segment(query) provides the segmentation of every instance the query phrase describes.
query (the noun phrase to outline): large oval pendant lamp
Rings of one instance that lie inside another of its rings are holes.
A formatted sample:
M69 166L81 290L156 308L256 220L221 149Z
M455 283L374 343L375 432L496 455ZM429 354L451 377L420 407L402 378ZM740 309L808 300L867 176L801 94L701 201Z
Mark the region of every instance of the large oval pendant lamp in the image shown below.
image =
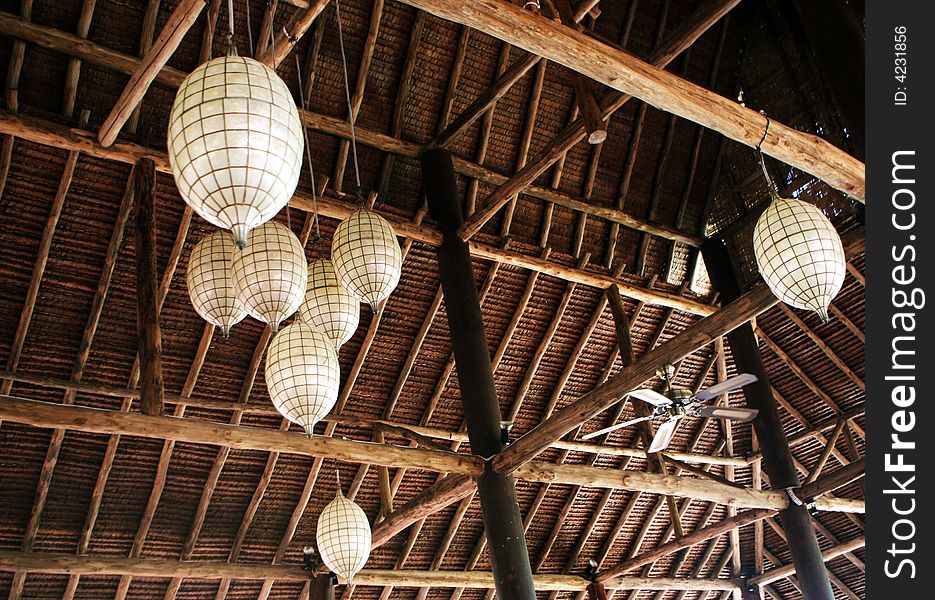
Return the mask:
M337 354L331 339L321 332L297 320L274 336L267 350L265 369L265 378L269 394L274 405L285 418L301 426L310 438L313 433L314 426L331 411L337 400L340 382L340 369Z
M779 197L770 179L760 154L760 159L772 199L770 204L760 216L754 229L753 238L754 253L759 270L769 287L780 300L793 307L816 311L824 323L829 319L828 307L843 285L846 267L846 259L840 237L830 220L815 206L800 200Z
M376 313L380 303L392 293L400 279L402 258L401 251L394 231L390 223L374 211L361 207L341 222L335 231L332 241L332 261L340 284L362 302L368 303Z
M335 499L327 505L319 516L316 532L316 541L321 559L331 571L346 579L350 586L353 582L353 578L365 565L369 557L372 541L372 534L370 524L365 513L358 505L344 497L339 486Z
M286 204L296 190L302 161L303 137L298 111L288 87L272 69L251 58L229 55L203 63L184 79L176 95L169 118L168 137L168 157L177 186L182 197L198 214L214 225L231 230L238 247L246 247L249 232L274 217Z
M236 247L228 231L215 231L198 242L192 251L188 265L186 281L191 302L197 313L205 320L221 329L225 337L229 336L231 327L245 318L248 310L238 298L235 291L232 274L232 266Z
M354 335L359 323L360 308L359 301L340 285L331 260L319 259L309 264L308 288L304 301L299 308L299 318L306 323L318 329L330 337L338 349Z
M300 242L290 229L274 221L269 221L254 230L251 244L246 248L236 252L233 263L234 286L237 296L253 317L270 325L275 333L282 321L296 312L304 297L307 288L308 268L303 248Z

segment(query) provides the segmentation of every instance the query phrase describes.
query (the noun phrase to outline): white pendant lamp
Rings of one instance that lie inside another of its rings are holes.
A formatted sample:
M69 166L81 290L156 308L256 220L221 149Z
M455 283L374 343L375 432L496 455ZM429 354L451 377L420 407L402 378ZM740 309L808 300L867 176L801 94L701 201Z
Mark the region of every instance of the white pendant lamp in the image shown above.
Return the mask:
M371 549L372 535L370 524L365 513L358 505L344 497L339 487L334 500L327 505L319 516L316 532L316 541L321 559L331 571L346 579L349 585L353 583L353 578L366 564Z
M296 311L304 298L307 287L308 271L307 263L302 244L288 227L273 221L257 227L252 236L252 243L246 248L235 253L233 264L234 285L237 296L253 317L270 325L275 333L281 322Z
M178 91L170 114L167 141L169 162L181 196L197 213L214 225L231 230L238 247L246 247L249 232L272 218L284 207L295 191L299 178L303 148L303 134L298 112L289 89L273 70L253 59L231 55L204 62L184 79Z
M843 285L846 267L846 260L840 236L828 218L815 206L803 201L779 197L770 181L764 163L763 167L772 199L770 204L757 220L753 235L754 252L758 267L765 281L776 296L785 303L796 308L812 310L818 313L823 322L828 320L828 307Z
M269 394L276 409L286 418L304 428L310 438L315 425L330 412L337 400L340 382L340 368L337 354L332 340L323 333L297 320L274 336L267 350L265 369L265 378Z
M247 309L236 295L232 276L232 266L236 247L228 231L215 231L198 242L192 251L188 266L186 282L191 302L196 311L202 318L221 329L225 337L229 336L230 328L245 318L247 314Z
M380 302L392 293L400 279L402 258L401 251L394 231L389 222L374 211L361 207L341 222L335 231L332 242L332 260L339 282L360 301L368 303L376 313Z
M298 316L301 320L325 333L333 342L338 349L353 336L359 324L360 307L359 301L340 285L331 260L319 259L309 264L308 286L304 301L299 308Z

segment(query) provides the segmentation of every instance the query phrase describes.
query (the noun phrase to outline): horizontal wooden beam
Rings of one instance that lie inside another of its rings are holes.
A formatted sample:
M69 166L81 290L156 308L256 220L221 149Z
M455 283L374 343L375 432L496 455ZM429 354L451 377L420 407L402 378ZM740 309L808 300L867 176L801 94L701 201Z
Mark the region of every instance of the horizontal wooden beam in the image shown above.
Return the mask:
M597 272L560 264L543 258L471 240L470 245L472 256L542 273L572 282L603 289L615 284L623 295L650 304L672 308L691 314L708 315L714 310L711 306L672 293L650 289L616 279L607 271ZM166 153L127 142L116 142L110 147L102 147L90 132L57 124L38 118L0 111L0 133L5 133L44 145L83 152L89 156L131 164L142 158L153 158L158 172L171 173ZM325 194L316 198L319 215L329 218L344 219L356 209L355 198ZM393 220L397 235L435 246L440 243L440 234L432 228L413 223ZM310 194L296 193L290 202L290 206L310 213L315 206ZM344 121L304 112L306 123L311 119L318 123L344 127ZM359 139L363 142L364 134L357 128Z
M474 456L421 448L403 447L322 436L307 438L303 433L214 423L189 418L163 417L29 400L13 396L0 396L0 419L43 428L59 428L105 434L117 434L244 449L333 458L349 462L443 472L470 478L479 476L483 471L483 460ZM568 484L675 495L746 508L785 508L789 499L783 492L743 489L713 481L685 477L566 464L527 463L514 470L516 476L527 481ZM862 510L862 502L823 496L816 501L820 510Z
M187 418L162 417L29 400L12 396L0 396L0 420L7 420L43 428L64 428L96 433L126 435L213 445L237 449L272 451L316 457L322 456L352 462L478 476L483 470L482 460L472 456L419 448L401 447L340 439L335 437L315 436L309 439L302 433L241 426L226 425Z
M757 112L600 42L579 32L502 0L477 0L467 3L460 0L402 0L407 4L437 16L475 29L572 69L594 80L642 100L659 109L679 116L719 132L729 138L751 147L759 145L764 153L815 176L856 199L863 199L865 191L864 164L817 136L798 131L776 121L769 121L767 136L767 118Z
M771 570L749 579L747 584L754 585L766 585L778 580L788 577L795 574L796 570L794 565L788 564ZM865 540L864 535L854 539L823 551L821 552L822 559L826 562L853 551L865 547Z
M0 380L7 380L76 393L125 399L126 398L139 399L140 389L95 384L77 383L70 380L49 377L22 372L0 371ZM468 441L467 433L462 431L451 431L430 427L353 415L332 413L324 417L323 421L337 424L375 428L386 428L387 432L403 435L403 430L432 439L463 443ZM269 403L245 405L237 401L229 401L206 397L165 394L165 402L170 405L192 407L277 417L281 414ZM555 449L622 457L646 458L645 448L606 445L575 441L560 440L551 445ZM733 457L683 452L667 451L666 456L693 464L727 465L737 467L748 466L752 460L744 457Z
M301 565L241 563L140 559L117 557L25 553L0 550L0 570L12 570L51 574L98 575L124 575L136 577L210 579L235 579L248 580L273 579L295 581L307 581L310 575ZM353 577L356 586L432 587L453 588L493 589L493 578L491 572L477 571L425 571L365 569ZM739 580L725 579L625 577L604 582L607 589L731 591L740 586ZM590 582L584 578L572 575L535 575L534 579L537 591L585 591Z
M19 39L56 51L109 70L127 74L133 73L140 65L140 58L112 50L75 35L33 23L11 14L0 11L0 34ZM588 201L545 186L531 186L524 191L529 196L620 224L626 227L694 247L700 247L701 238L665 225L644 221L614 207L595 205ZM360 143L390 153L409 158L417 158L421 150L419 144L363 128L358 125L355 132ZM308 127L339 137L350 139L350 124L343 120L306 111L299 111ZM454 166L458 174L498 187L507 181L507 176L475 163L455 157ZM155 75L155 81L170 87L178 87L187 74L179 69L165 67Z

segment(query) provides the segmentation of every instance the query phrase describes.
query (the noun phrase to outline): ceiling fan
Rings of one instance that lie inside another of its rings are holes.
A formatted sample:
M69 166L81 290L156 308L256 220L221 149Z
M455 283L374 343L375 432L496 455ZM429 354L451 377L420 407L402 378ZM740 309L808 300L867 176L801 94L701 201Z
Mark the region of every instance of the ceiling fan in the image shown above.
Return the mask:
M686 416L724 419L742 422L750 421L759 413L756 409L721 406L713 406L707 403L717 397L756 381L757 377L751 374L745 373L732 377L696 393L688 389L672 386L671 381L675 372L674 366L670 364L658 370L657 374L665 383L665 395L650 389L636 389L627 394L654 406L652 414L612 425L585 435L579 439L586 440L632 425L663 416L667 419L659 426L647 452L652 453L664 450L671 441L679 421Z

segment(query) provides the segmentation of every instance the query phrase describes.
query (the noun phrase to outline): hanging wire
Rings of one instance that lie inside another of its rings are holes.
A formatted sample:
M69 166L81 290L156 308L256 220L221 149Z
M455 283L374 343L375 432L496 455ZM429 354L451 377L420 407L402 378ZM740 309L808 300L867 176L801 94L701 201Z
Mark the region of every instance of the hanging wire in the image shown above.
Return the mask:
M228 50L228 56L237 56L237 49L234 41L235 21L233 0L228 0L228 32L227 36Z
M305 145L305 152L311 179L312 189L312 200L313 210L312 215L314 230L315 240L319 258L324 258L323 249L323 243L320 230L318 205L317 200L317 186L311 156L311 149L306 126L302 123L302 129ZM303 111L307 111L307 100L302 90L304 90L302 76L302 72L299 58L297 54L295 56L297 77Z
M770 176L765 163L765 158L761 148L768 134L768 132L771 121L768 116L761 112L766 119L766 125L762 137L755 147L758 159L766 181L768 193L772 199L778 198L778 190Z
M250 50L251 56L254 54L253 49L254 48L252 32L250 16L250 9L249 0L245 0L247 8L245 14L246 25L248 36L248 42Z
M363 203L363 197L359 169L356 140L355 121L355 116L353 111L349 85L349 80L347 62L340 11L340 0L335 0L335 12L337 24L345 85L345 94L347 103L351 134L351 143L357 193L359 203Z

